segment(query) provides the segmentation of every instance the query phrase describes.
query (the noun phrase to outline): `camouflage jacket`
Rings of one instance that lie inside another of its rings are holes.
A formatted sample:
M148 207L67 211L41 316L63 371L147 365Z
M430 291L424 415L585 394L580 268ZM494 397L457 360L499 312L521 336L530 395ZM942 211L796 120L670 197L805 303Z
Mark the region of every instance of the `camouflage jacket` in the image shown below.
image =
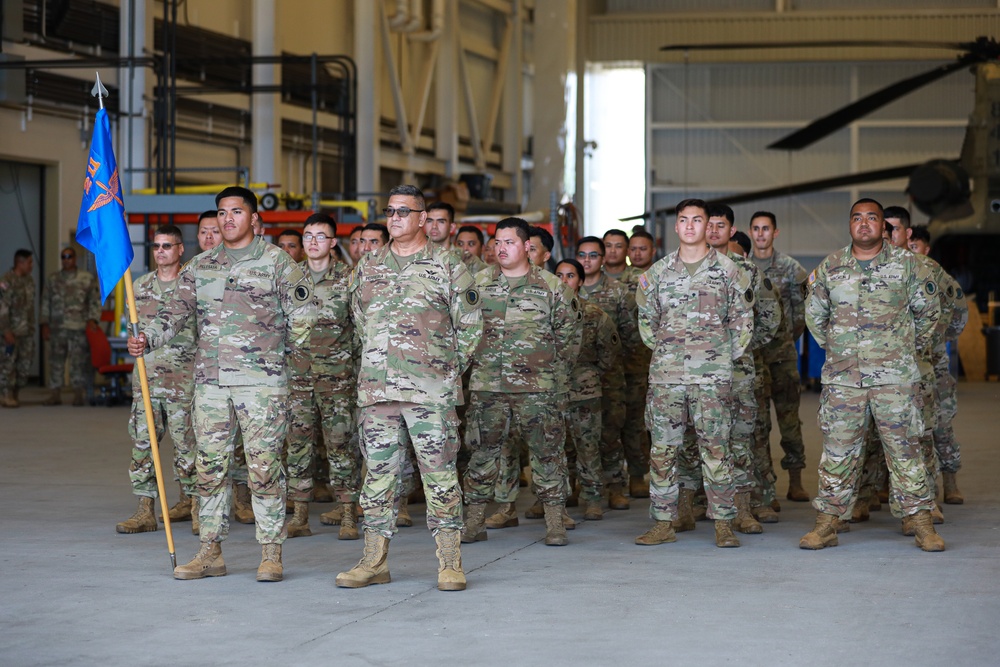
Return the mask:
M745 273L753 288L756 297L753 309L754 325L750 345L734 366L734 380L755 378L754 351L760 350L773 339L781 323L781 303L780 298L769 278L765 277L750 260L734 253L727 253L727 257L733 261L739 269Z
M475 255L471 254L463 257L461 252L459 252L461 259L468 269L469 269L470 273L474 275L480 271L489 268L485 261Z
M176 336L156 350L144 356L151 397L189 399L193 396L196 341L195 318L190 318ZM133 286L140 330L144 329L151 323L176 288L179 279L168 284L165 289L157 278L155 270L135 279ZM133 373L133 395L138 396L140 391L140 381L137 373Z
M310 377L314 391L354 395L356 391L357 363L359 352L350 307L351 268L341 264L333 263L318 282L314 282L306 264L301 266L312 284L314 306L318 316L310 335Z
M618 359L621 349L619 335L609 316L594 304L583 302L581 326L582 331L580 351L571 369L569 401L579 401L602 397L602 378L621 366Z
M851 253L851 245L825 258L809 277L810 289L806 313L807 323L818 344L827 351L821 377L822 383L860 388L883 385L915 383L920 379L916 354L932 345L941 310L937 285L932 276L910 252L883 242L883 248L865 271Z
M801 265L791 257L775 250L762 272L764 277L768 278L780 295L782 310L781 322L778 331L770 342L763 347L764 358L768 363L798 358L794 343L805 330L805 299L807 274ZM761 266L751 259L758 268Z
M677 250L656 263L640 276L637 297L640 329L643 340L653 351L648 381L652 384L706 384L731 383L733 379L733 366L750 344L753 328L753 308L755 296L747 275L739 270L733 262L710 248L708 254L691 277Z
M645 367L642 362L645 352L638 349L643 347L638 328L638 318L634 291L630 291L628 285L601 273L597 283L591 286L581 286L579 293L580 299L593 303L601 308L612 320L620 335L622 348L622 365L625 372L643 371Z
M197 346L195 358L195 382L222 386L288 386L290 365L298 374L306 372L309 362L309 335L316 318L310 281L299 266L284 251L258 237L248 247L249 253L237 261L230 259L224 244L195 257L181 270L177 286L154 319L143 329L150 349L156 349L181 332L191 319L196 320Z
M98 280L93 274L79 269L71 271L59 271L51 274L43 287L39 323L50 327L71 330L84 330L88 320L100 321L102 305Z
M964 292L958 282L941 267L941 292L951 301L950 316L947 326L944 330L944 340L940 343L939 348L944 349L944 342L956 340L965 328L969 317L968 303Z
M634 294L636 281L641 272L631 265L627 265L622 271L617 274L613 274L607 271L606 265L602 270L605 276L618 281L625 285L630 287L630 291Z
M0 315L0 334L9 331L18 337L34 335L35 331L35 286L31 275L19 276L12 270L0 278L0 299L6 306L7 311L6 315Z
M429 242L415 254L404 258L404 266L400 267L392 251L395 243L391 242L378 251L364 256L355 269L351 284L351 308L357 334L360 338L361 360L358 381L358 406L395 401L446 407L461 404L461 377L482 335L482 319L479 294L465 264L453 253L437 248Z
M538 392L565 393L569 387L570 371L580 349L580 303L553 274L532 265L525 277L517 278L518 286L512 288L498 266L492 266L476 274L476 282L482 298L483 337L473 359L470 390L509 393Z

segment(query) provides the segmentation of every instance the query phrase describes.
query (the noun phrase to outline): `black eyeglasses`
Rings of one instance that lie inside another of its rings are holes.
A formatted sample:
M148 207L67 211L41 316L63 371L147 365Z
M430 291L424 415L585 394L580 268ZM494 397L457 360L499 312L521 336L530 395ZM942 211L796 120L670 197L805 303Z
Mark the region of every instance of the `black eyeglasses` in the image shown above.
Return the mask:
M62 254L60 259L64 260L73 259L75 255L69 254Z
M602 253L596 252L584 252L582 251L577 253L577 257L581 259L585 259L590 258L588 259L595 260L603 255Z
M150 245L155 250L161 249L165 250L169 250L173 247L179 244L169 242L161 243L155 243L155 242Z
M303 240L306 242L310 242L315 241L319 243L323 243L333 237L329 237L323 233L313 234L307 233L303 235Z
M383 209L383 214L388 218L390 218L397 214L402 218L409 216L413 212L423 212L425 209L413 209L403 206L398 208L388 207Z

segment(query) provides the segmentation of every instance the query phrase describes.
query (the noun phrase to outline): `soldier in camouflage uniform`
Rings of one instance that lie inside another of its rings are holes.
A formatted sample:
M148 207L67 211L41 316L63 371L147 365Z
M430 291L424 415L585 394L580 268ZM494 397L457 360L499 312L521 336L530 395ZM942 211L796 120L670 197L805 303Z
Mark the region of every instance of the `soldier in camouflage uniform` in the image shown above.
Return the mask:
M360 453L351 437L355 429L354 410L356 393L355 348L354 328L350 316L350 267L334 262L330 254L336 243L336 223L329 215L318 213L307 218L303 232L304 251L308 261L302 266L311 282L317 318L310 335L310 365L307 378L297 383L310 388L304 391L293 390L289 397L289 423L287 456L288 496L294 504L294 514L286 527L289 537L312 535L308 522L308 504L312 501L317 409L337 503L341 503L336 522L340 524L339 539L358 539L356 508L360 487Z
M50 275L43 287L40 312L41 334L43 341L49 341L49 379L50 397L44 401L44 405L60 405L64 371L68 362L70 384L74 391L73 406L84 406L84 391L92 374L88 344L85 331L87 327L98 327L102 306L98 279L93 274L78 269L76 263L76 251L70 247L61 250L62 269Z
M761 275L755 266L741 255L729 252L729 241L734 231L734 215L730 206L712 205L708 211L707 240L710 246L733 261L752 286L755 294L753 335L750 346L733 365L732 404L732 428L730 434L730 445L733 457L737 515L733 525L740 533L759 534L764 531L751 510L751 494L757 498L756 505L762 508L764 497L769 503L774 495L774 478L768 451L755 452L755 426L757 418L757 390L763 378L758 378L754 359L775 334L780 323L780 301L769 280ZM678 455L680 481L679 520L675 530L693 529L695 524L692 512L692 500L702 481L693 428L689 425L685 437L684 455Z
M605 255L602 270L605 275L624 284L629 284L632 280L637 278L641 271L636 271L634 267L628 265L626 261L628 256L629 238L625 232L619 229L612 229L605 232L602 238L605 248Z
M580 496L584 501L584 519L589 520L601 520L603 516L601 505L603 478L600 458L601 426L601 376L611 371L617 365L621 350L620 338L610 318L597 306L591 303L582 302L582 334L579 354L573 364L570 376L569 404L566 414L566 424L575 453L580 485ZM583 284L584 269L577 260L565 259L556 266L556 275L575 295Z
M717 547L739 547L731 523L737 516L732 456L729 439L732 418L731 393L734 366L751 342L755 296L748 277L729 259L706 245L707 212L705 202L690 198L678 204L676 226L680 247L641 275L636 298L639 310L639 326L643 341L653 350L649 381L649 399L646 416L652 439L650 475L650 514L656 523L635 541L641 545L653 545L676 541L672 522L678 519L678 486L677 451L682 446L685 426L691 422L696 432L708 503L708 516L714 520Z
M527 442L535 492L544 508L547 546L567 545L566 530L563 520L568 483L565 449L565 413L570 370L580 347L579 303L554 275L531 264L528 254L529 226L520 218L508 218L497 224L495 239L498 264L475 275L481 296L484 327L483 338L473 358L470 385L472 392L468 415L467 437L472 456L465 480L467 510L462 542L486 540L484 526L486 505L493 497L505 445L509 446L515 431Z
M367 470L360 501L365 514L364 555L354 568L337 576L336 586L356 588L390 581L386 560L389 540L396 531L396 502L399 495L405 449L401 444L404 433L411 439L418 460L427 504L427 523L435 537L439 562L438 584L439 590L464 590L466 583L460 555L461 493L455 468L459 446L456 406L460 399L460 378L483 334L479 298L472 275L454 253L443 252L428 241L423 229L426 219L424 196L419 189L409 184L392 188L385 212L392 241L387 246L362 258L350 285L352 315L361 343L361 362L358 380L359 434Z
M467 262L467 266L480 266L480 270L486 267L486 263L481 258L483 247L483 231L474 225L462 225L458 230L455 241L455 246L462 252L463 260ZM475 257L481 264L473 262L472 257Z
M195 486L195 441L192 423L192 408L194 388L195 325L193 317L178 334L162 347L146 355L145 362L153 419L157 440L161 442L165 432L169 432L174 446L174 475L180 486L180 500L168 511L171 521L193 520L193 533L198 535L197 508L197 492ZM138 533L158 530L153 508L154 499L158 496L157 482L151 454L150 439L138 372L134 373L132 406L128 429L133 444L129 475L134 495L139 497L139 508L130 518L115 525L117 533ZM156 229L152 246L157 269L136 279L133 288L140 330L153 321L176 287L181 266L180 259L184 251L181 231L172 224Z
M883 241L883 208L878 202L865 198L852 205L850 221L851 245L827 257L808 278L810 288L806 316L810 331L827 353L822 373L823 392L820 400L819 423L824 436L824 448L819 467L819 489L813 505L818 512L815 528L799 541L802 549L818 549L837 545L837 518L848 520L855 501L867 427L875 421L887 460L895 505L915 532L917 545L926 551L942 551L946 546L934 530L930 514L934 501L919 443L923 427L917 358L931 344L940 314L937 285L912 254Z
M175 579L193 579L226 574L220 543L228 535L231 492L229 484L237 422L243 434L258 542L262 544L262 560L256 576L259 582L282 580L281 546L287 536L284 529L286 482L281 456L287 427L287 391L310 389L299 385L307 374L309 359L309 332L316 318L309 279L288 254L253 234L253 222L257 220L257 196L243 187L228 187L216 197L224 244L196 257L182 269L175 289L154 320L146 325L138 338L129 337L129 351L135 355L164 346L194 318L197 328L194 415L201 549L190 563L174 568Z
M968 305L964 291L955 279L942 269L940 293L950 302L951 317L944 331L943 339L938 342L933 351L933 360L936 378L935 393L938 404L938 417L934 430L934 444L942 476L944 504L964 504L964 498L957 485L956 475L961 465L959 444L955 438L952 423L957 411L957 383L950 370L947 346L948 341L954 347L968 320ZM912 227L909 244L912 251L925 256L930 253L930 238L925 227Z
M602 464L608 487L608 498L609 508L622 510L630 508L629 500L624 495L624 451L622 441L622 432L626 419L626 400L624 362L640 342L634 296L625 285L605 275L601 272L605 251L603 241L593 236L581 238L577 245L577 258L583 266L586 274L584 284L579 293L580 297L597 305L609 315L618 330L622 345L622 364L613 372L605 375L602 399Z
M0 406L19 407L19 389L26 385L34 355L35 309L35 285L32 277L33 257L30 250L20 249L15 252L13 268L0 279L0 300L3 304L4 312L0 317L0 333L3 337L0 353L0 390L5 392L0 399Z

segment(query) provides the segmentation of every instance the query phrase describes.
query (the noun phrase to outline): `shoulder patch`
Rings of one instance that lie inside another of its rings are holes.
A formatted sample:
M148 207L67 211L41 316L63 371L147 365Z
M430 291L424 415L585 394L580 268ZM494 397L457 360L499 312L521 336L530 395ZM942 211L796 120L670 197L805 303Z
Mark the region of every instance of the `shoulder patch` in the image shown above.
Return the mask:
M765 276L763 279L763 285L766 290L771 291L773 290L773 284L769 278ZM815 278L815 271L810 275L809 279L811 283Z
M925 290L926 294L930 295L934 295L937 291L937 286L934 281L928 280L925 285Z
M308 300L310 296L310 290L304 285L299 284L294 291L294 298L299 302L304 302Z
M580 311L580 305L579 300L574 296L570 301L570 305L574 313Z
M814 269L809 275L807 281L808 284L811 285L815 282L817 278L816 276L816 272Z
M747 288L745 292L744 291L744 296L745 300L749 303L753 303L754 296L752 288Z
M473 288L466 291L465 296L466 302L471 306L476 306L479 302L480 298L478 290Z
M642 288L644 292L648 292L650 288L650 283L646 275L646 273L642 273L638 279L638 285Z

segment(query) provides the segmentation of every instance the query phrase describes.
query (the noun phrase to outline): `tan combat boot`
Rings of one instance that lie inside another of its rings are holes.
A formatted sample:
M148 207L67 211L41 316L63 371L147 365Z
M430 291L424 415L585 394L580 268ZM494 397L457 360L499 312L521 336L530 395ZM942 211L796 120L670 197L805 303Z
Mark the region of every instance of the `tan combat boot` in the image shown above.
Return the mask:
M882 510L882 503L879 497L878 493L873 493L871 497L868 502L869 512L874 512Z
M943 492L943 500L945 504L964 504L964 497L957 485L956 472L942 472Z
M365 587L372 584L385 584L391 581L390 574L387 564L387 556L389 540L376 531L369 529L364 529L364 548L363 557L356 566L347 572L338 574L335 582L338 587L355 588Z
M400 499L399 507L397 515L397 527L410 527L414 525L408 509L408 497L404 494Z
M816 550L839 545L836 528L836 516L818 512L814 529L805 535L800 541L799 545L801 549Z
M514 503L502 503L494 514L493 514L485 520L485 526L489 529L500 529L510 527L518 527L519 521Z
M280 544L269 543L262 545L262 559L256 574L256 580L259 582L278 582L283 580L282 547Z
M801 469L788 469L789 479L789 485L786 498L796 502L808 502L810 499L801 482Z
M436 554L439 560L438 589L442 591L458 591L466 589L466 578L462 568L460 545L461 537L458 530L439 530L435 538L437 546Z
M320 522L325 525L339 525L342 517L343 509L349 505L353 508L354 504L353 502L348 502L350 503L339 504L329 511L324 513L320 514Z
M338 534L338 540L355 540L359 539L359 532L357 526L356 508L353 502L343 503L340 515L340 528Z
M191 530L193 535L200 535L200 529L199 502L199 496L191 496L190 500L191 502Z
M199 551L189 563L175 567L173 575L175 579L186 580L200 579L206 577L225 576L227 573L221 550L221 545L217 542L202 542Z
M933 526L931 514L928 510L921 510L910 516L910 524L913 529L915 537L915 544L926 552L939 552L945 550L945 544L942 538L936 532Z
M675 531L670 521L665 521L657 520L649 530L635 539L635 544L640 545L657 545L665 543L671 543L676 541L676 536Z
M722 520L716 519L715 525L716 546L722 548L735 548L740 546L740 542L734 534L731 520Z
M870 506L869 499L865 498L858 498L855 502L850 520L850 523L860 523L870 521Z
M678 518L673 524L673 530L677 532L684 532L694 530L696 526L695 519L693 515L693 503L695 492L693 489L682 488L679 490L678 503Z
M937 525L945 523L945 519L941 508L935 501L933 509L930 512L933 524Z
M233 518L238 522L244 524L255 524L255 518L252 506L251 495L248 486L244 483L235 483L235 496L233 512Z
M569 481L569 487L571 491L570 495L566 499L566 507L578 507L579 503L579 499L580 487L578 482L575 478L571 477Z
M538 519L544 517L544 509L540 501L536 500L534 504L526 510L524 514L525 518L530 519Z
M126 534L149 532L158 530L158 525L154 514L153 507L154 499L149 497L140 497L137 510L131 517L122 522L116 524L116 532Z
M568 540L564 520L565 509L562 505L548 504L544 504L544 514L546 529L545 544L549 546L563 546L568 544Z
M912 521L912 516L908 515L902 518L901 523L901 528L903 536L914 536L915 533Z
M484 527L485 521L486 503L481 504L471 504L466 506L466 512L465 525L461 535L461 542L466 543L470 543L488 540L488 535Z
M42 406L57 406L62 404L61 389L52 389L49 397L43 401Z
M585 503L584 518L587 521L597 521L603 519L603 511L600 502L594 501L588 501Z
M179 485L180 491L179 501L167 511L171 522L177 522L186 521L191 519L191 499L185 495L183 487ZM162 515L159 520L163 522Z
M622 484L608 484L608 501L609 509L616 510L626 510L630 509L630 502L623 492Z
M11 408L16 408L20 405L17 398L16 389L8 389L2 399L0 399L0 406Z
M319 503L331 503L335 501L329 489L327 483L319 481L314 481L313 495L312 502Z
M576 522L570 517L564 506L562 512L562 516L563 524L566 530L575 530L576 526Z
M308 523L309 503L296 501L294 504L293 515L286 525L287 532L287 536L291 538L303 536L312 536L313 534Z
M649 498L649 487L648 483L643 476L629 476L629 495L633 498Z
M759 505L761 506L752 507L751 509L754 515L761 524L770 523L779 523L779 515L768 505Z
M739 532L745 534L760 534L764 532L762 526L754 517L750 510L749 503L749 492L735 493L735 501L737 512L737 517L732 523L734 528Z

